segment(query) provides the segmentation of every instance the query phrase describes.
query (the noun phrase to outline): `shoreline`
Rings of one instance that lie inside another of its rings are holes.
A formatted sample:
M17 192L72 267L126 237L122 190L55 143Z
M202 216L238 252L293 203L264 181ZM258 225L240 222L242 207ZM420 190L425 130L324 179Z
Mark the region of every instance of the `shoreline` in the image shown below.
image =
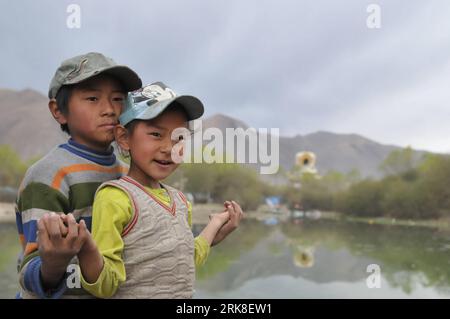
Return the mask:
M444 230L450 230L450 219L446 218L425 220L400 219L385 217L378 217L374 218L364 217L342 216L339 218L347 222L355 222L371 224L379 225L396 226L404 226L421 227L436 228Z
M427 220L398 219L386 217L373 217L375 218L366 217L346 216L341 213L335 212L321 212L321 216L320 219L363 223L377 225L400 226L425 227L442 229L443 230L450 230L450 218L435 219ZM210 213L218 213L224 210L221 204L210 203L212 204L193 204L192 224L208 224ZM251 211L245 211L245 219L252 219L262 221L268 218L275 217L282 219L286 219L290 217L288 212L276 213L272 213L262 206L260 209ZM8 203L0 202L0 223L15 223L15 218L14 203Z
M15 219L15 214L14 203L10 203L0 202L0 223L15 223L16 217Z
M209 215L212 213L218 213L224 210L223 205L219 204L212 203L210 204L193 204L193 208L192 221L193 224L207 224L209 220ZM10 203L0 202L0 223L14 223L16 222L14 206L14 203ZM263 219L268 216L266 213L259 211L245 211L245 218L252 219ZM274 216L272 213L270 216Z
M192 224L207 224L209 220L209 215L212 213L218 213L223 211L223 205L217 204L193 204ZM16 219L15 216L14 203L10 203L0 202L0 223L15 223ZM255 211L245 212L247 218L256 218L256 215L260 216L260 213Z

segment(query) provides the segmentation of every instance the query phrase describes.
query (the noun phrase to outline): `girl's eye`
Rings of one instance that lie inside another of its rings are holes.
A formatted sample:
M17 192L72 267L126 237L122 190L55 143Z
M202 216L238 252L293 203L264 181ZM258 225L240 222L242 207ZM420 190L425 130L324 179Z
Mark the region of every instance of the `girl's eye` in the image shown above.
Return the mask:
M178 136L178 140L176 140L176 137L174 137L174 141L180 141L186 140L190 138L193 135L189 133L185 134L182 134Z
M124 98L122 97L117 97L113 98L113 101L118 102L123 102L124 100Z
M89 97L86 99L93 102L98 100L98 98L93 96L91 97Z

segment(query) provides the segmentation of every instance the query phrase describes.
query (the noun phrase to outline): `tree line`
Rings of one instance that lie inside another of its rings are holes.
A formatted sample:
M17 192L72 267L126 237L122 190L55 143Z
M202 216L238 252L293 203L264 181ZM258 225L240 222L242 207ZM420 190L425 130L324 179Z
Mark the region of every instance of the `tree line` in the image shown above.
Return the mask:
M382 217L424 219L450 217L450 189L448 185L450 178L450 156L446 155L426 154L418 164L413 163L412 149L408 147L404 149L393 151L385 160L379 168L385 172L385 177L378 180L368 178L363 179L354 178L334 172L328 174L319 179L308 176L303 176L299 196L306 209L317 209L335 211L355 216L366 217Z
M165 182L186 192L194 194L198 202L206 201L219 203L231 199L238 201L245 210L253 210L264 204L266 196L280 196L282 203L293 209L333 211L360 217L383 217L424 219L431 218L450 217L450 189L447 184L450 180L450 155L427 154L418 162L414 160L413 150L408 147L391 152L380 166L386 177L380 179L362 178L356 169L346 174L332 171L320 176L306 173L301 175L295 174L295 167L288 171L279 170L278 176L286 182L276 185L262 179L255 169L237 164L182 164ZM25 161L9 146L3 145L0 149L0 187L17 189L26 170L36 159ZM299 176L297 180L289 179L289 176ZM4 195L0 194L0 200L5 201Z

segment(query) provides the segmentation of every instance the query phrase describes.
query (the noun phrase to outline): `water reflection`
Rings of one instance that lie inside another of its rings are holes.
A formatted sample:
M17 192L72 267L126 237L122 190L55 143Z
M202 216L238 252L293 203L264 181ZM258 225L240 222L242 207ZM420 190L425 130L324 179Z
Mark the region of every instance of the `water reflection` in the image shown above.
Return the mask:
M239 229L219 245L213 248L205 266L197 270L196 297L201 298L412 298L450 298L450 232L435 229L403 226L387 226L342 222L327 220L308 220L298 219L294 221L271 223L244 220ZM14 224L0 224L0 298L13 298L17 289L15 265L17 253L20 249ZM371 264L378 264L381 268L381 289L369 289L366 284L369 274L366 267ZM194 232L198 232L202 229L202 225L195 225Z
M0 223L0 298L13 298L18 291L17 274L16 268L17 264L17 257L20 251L20 245L15 224L7 223Z
M251 297L271 298L275 297L296 298L308 297L327 298L339 297L358 298L362 297L407 298L450 297L450 241L448 232L424 228L400 226L386 226L332 221L328 220L298 220L268 225L260 222L248 221L225 241L213 249L206 265L197 271L197 297ZM371 264L378 264L381 268L382 284L380 289L369 289L365 283L369 274L366 267Z

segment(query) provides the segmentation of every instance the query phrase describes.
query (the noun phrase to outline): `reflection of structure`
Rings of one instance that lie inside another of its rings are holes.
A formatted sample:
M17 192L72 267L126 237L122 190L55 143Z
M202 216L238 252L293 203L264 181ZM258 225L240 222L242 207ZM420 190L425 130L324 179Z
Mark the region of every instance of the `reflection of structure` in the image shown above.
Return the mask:
M261 223L247 223L240 225L243 237L235 242L225 240L221 249L226 249L219 254L210 255L207 263L198 270L204 275L198 277L196 283L196 296L207 298L213 296L221 298L230 298L241 293L245 296L265 296L266 291L269 297L272 290L272 283L279 284L280 276L288 276L293 279L289 283L298 283L297 279L308 281L320 290L323 284L333 284L339 281L343 283L359 285L366 287L365 282L369 274L366 271L368 265L374 263L381 263L380 259L375 259L368 255L382 251L383 246L373 246L374 237L365 238L366 232L355 232L356 240L364 242L363 246L354 251L354 237L350 236L358 226L352 224L350 228L337 227L336 222L312 223L306 228L290 223L282 223L275 227L268 227ZM273 245L277 247L278 254L274 257L270 250ZM295 293L303 296L303 287L299 286ZM256 244L248 245L250 238L254 238ZM368 243L375 250L368 250L364 249ZM218 264L227 265L222 268L214 267ZM373 230L371 234L375 236L379 230ZM311 291L307 291L304 295L310 297ZM205 226L203 226L198 228L199 233ZM337 249L336 242L342 243ZM313 266L306 268L305 263ZM371 297L369 293L363 296ZM290 295L294 292L289 290Z
M321 177L317 174L317 170L315 166L316 162L316 157L315 153L307 151L302 152L298 152L295 157L295 165L289 176L289 178L294 187L298 189L301 187L301 180L304 175L307 174L313 175L316 179Z
M294 265L301 268L309 268L313 266L314 264L314 248L312 247L296 246L295 249L293 256Z
M296 167L300 172L301 174L308 173L313 174L317 174L317 170L315 167L316 159L316 155L312 152L300 152L296 154L296 159L295 163Z

